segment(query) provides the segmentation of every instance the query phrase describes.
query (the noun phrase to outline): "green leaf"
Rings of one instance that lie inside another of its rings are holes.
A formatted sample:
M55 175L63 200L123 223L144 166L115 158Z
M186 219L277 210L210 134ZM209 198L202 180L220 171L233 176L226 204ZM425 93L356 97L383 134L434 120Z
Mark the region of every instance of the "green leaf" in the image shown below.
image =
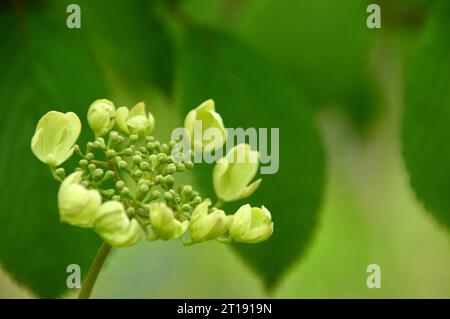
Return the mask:
M450 3L444 0L433 9L435 9L428 19L428 25L421 36L419 48L408 72L403 123L404 158L410 174L411 183L419 198L438 221L449 227L450 223L450 145L450 45L448 34L450 27L450 21L448 17L450 13Z
M56 202L58 183L52 178L48 167L37 160L31 152L30 145L36 124L40 117L51 109L62 111L75 111L82 120L83 127L87 127L85 117L89 104L96 98L107 97L102 77L86 44L83 40L83 31L67 29L65 22L66 14L57 7L37 5L27 2L27 6L3 9L0 13L0 109L0 145L2 152L0 159L0 173L2 177L0 181L0 262L19 284L23 284L40 297L57 297L66 290L66 267L70 264L79 264L84 276L101 242L92 230L83 230L60 223Z
M192 30L182 46L179 81L177 82L179 103L183 106L185 113L207 99L212 97L216 102L216 109L223 116L226 127L261 128L280 128L280 169L276 175L262 175L263 181L260 187L251 198L232 205L225 205L227 213L234 213L236 208L241 204L249 202L255 206L265 205L272 213L275 226L274 235L266 242L255 245L235 245L234 249L263 278L267 288L272 288L289 267L301 257L310 241L318 222L318 212L323 184L324 162L322 149L319 138L313 124L313 119L307 105L277 71L257 54L233 39L221 33L203 29ZM212 183L212 165L197 166L194 171L198 173L198 178L204 193L214 198Z
M368 14L365 10L370 1L352 0L339 1L331 0L317 0L313 1L303 0L260 0L243 3L237 2L232 6L228 1L223 1L222 15L218 15L220 27L230 31L256 49L284 72L311 101L314 108L337 107L350 117L358 127L362 127L370 121L379 110L379 94L374 85L369 59L374 37L381 31L368 29L366 25ZM186 3L187 10L192 14L202 5L210 0L193 0ZM217 9L210 14L200 13L196 18L210 24L210 17Z
M105 0L81 0L77 2L81 6L82 18L82 26L90 36L92 45L99 60L113 79L129 90L136 91L137 89L144 90L148 88L159 88L163 93L170 94L172 90L174 73L173 54L173 47L168 33L164 27L158 4L154 1L130 0L109 1ZM74 1L68 0L52 0L64 7Z

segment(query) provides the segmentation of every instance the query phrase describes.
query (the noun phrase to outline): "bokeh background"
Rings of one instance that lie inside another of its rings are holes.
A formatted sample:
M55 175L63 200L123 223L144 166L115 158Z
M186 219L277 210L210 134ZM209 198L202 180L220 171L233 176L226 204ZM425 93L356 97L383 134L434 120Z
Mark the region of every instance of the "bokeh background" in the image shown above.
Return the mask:
M0 173L0 298L74 297L76 292L65 291L65 265L76 262L87 268L99 244L97 235L59 224L56 206L56 186L45 166L34 159L28 146L38 118L48 110L73 111L83 118L91 101L105 97L120 105L130 106L143 99L157 120L157 137L167 139L172 129L180 125L187 111L208 98L214 98L227 126L281 127L280 175L263 177L264 181L254 203L268 205L275 221L275 235L266 245L234 248L210 242L184 248L180 242L142 242L134 248L114 250L99 278L93 298L450 298L450 215L446 209L446 166L431 165L421 151L446 164L447 151L429 149L421 136L437 127L444 138L450 87L449 6L443 1L376 1L381 7L382 29L367 29L367 5L373 1L351 0L152 0L110 1L12 0L0 2ZM382 289L366 288L366 266L373 263L382 266ZM81 6L81 30L66 28L66 6L73 2ZM184 174L181 180L209 191L205 175ZM434 120L415 111L420 108L432 110L438 105ZM424 142L416 147L411 140Z

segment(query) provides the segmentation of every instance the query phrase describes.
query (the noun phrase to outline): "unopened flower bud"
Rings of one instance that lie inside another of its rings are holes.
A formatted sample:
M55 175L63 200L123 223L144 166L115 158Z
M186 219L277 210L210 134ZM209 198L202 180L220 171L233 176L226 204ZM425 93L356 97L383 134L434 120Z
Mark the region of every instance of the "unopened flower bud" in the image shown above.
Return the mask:
M101 99L95 101L90 105L87 116L88 122L91 128L97 136L104 136L113 128L115 123L114 119L115 115L115 109L114 104L110 101L105 99Z
M109 149L106 153L106 157L109 159L110 159L114 158L117 154L115 150L110 149L110 151Z
M221 210L216 209L208 214L210 204L212 203L208 200L207 199L195 208L193 212L190 220L189 229L190 235L193 242L199 242L208 240L215 239L221 236L227 231L230 226L232 219L228 216Z
M140 226L137 220L128 218L122 203L115 201L108 201L101 205L98 211L94 225L96 232L110 245L114 247L125 247L135 245L140 239Z
M219 199L228 202L245 198L251 195L259 186L261 182L261 178L250 184L257 172L259 164L259 152L251 150L249 144L239 144L229 151L227 155L216 164L213 171L213 183L215 191Z
M182 236L186 230L190 222L186 221L181 222L176 219L172 210L167 205L163 203L154 202L150 204L150 220L154 234L148 239L153 240L157 239L168 240L176 239Z
M97 190L89 190L82 185L81 184L81 180L82 172L75 172L70 175L61 183L58 194L58 204L61 221L68 223L75 226L84 227L92 227L95 215L101 204L101 196Z
M236 242L249 243L258 243L266 240L273 234L273 225L270 212L262 205L262 208L252 207L248 204L240 207L233 217L233 221L229 230L231 239Z
M210 152L209 151L215 150L223 146L227 138L227 133L220 115L215 110L215 105L213 100L207 100L199 106L188 113L185 119L185 128L189 131L191 138L191 147L195 150ZM205 139L204 131L210 131L214 130L215 134ZM193 134L199 129L195 130L198 125L201 133L199 137Z

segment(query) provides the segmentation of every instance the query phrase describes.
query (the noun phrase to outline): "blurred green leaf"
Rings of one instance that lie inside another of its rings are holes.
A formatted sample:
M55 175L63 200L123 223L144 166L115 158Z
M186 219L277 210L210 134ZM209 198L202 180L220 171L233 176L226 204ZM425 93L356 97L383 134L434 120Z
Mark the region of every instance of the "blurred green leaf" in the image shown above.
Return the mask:
M450 225L450 196L448 196L450 189L450 149L449 145L450 133L450 47L449 37L450 23L449 17L450 11L450 2L443 1L434 8L428 20L428 24L422 35L417 53L411 64L407 78L403 132L404 153L405 161L410 173L411 182L419 198L438 220L449 228Z
M35 158L30 149L30 143L37 122L41 116L51 109L65 112L70 110L77 113L86 127L85 114L90 103L97 98L107 97L103 80L90 51L83 40L81 30L71 30L66 27L66 13L60 7L44 6L40 3L31 4L27 2L25 6L17 6L14 12L8 8L0 12L0 146L2 150L0 161L0 228L0 262L18 283L25 285L40 297L57 297L66 290L66 267L70 264L79 264L84 275L94 257L100 242L97 236L90 230L82 230L60 223L56 202L58 184L52 178L48 167Z
M77 2L81 6L82 18L82 27L90 35L92 47L95 51L97 59L102 63L107 71L112 73L113 78L129 90L137 91L155 87L170 95L172 89L174 72L173 55L173 49L171 41L162 23L162 18L159 14L157 1L133 0L121 0L112 2L107 0L81 0ZM63 8L73 1L67 0L51 0L59 3Z
M234 247L240 256L259 273L268 288L272 288L289 267L301 257L310 241L318 222L318 209L321 198L324 170L324 160L319 137L314 127L313 119L306 104L276 70L257 54L225 34L203 29L192 30L183 44L180 65L180 76L177 83L179 103L183 106L185 113L210 97L216 101L217 110L223 116L226 127L280 128L280 171L274 175L263 175L262 185L248 201L254 205L265 205L272 213L275 225L274 235L266 242L255 245L238 245ZM204 193L213 198L211 169L213 165L195 168ZM233 213L240 203L225 206L227 213Z
M331 0L282 0L276 1L263 0L253 1L234 28L236 33L282 68L285 72L312 101L315 107L339 107L354 120L354 123L361 127L371 120L378 110L378 93L375 88L370 70L370 61L369 57L374 37L381 31L368 29L366 25L368 14L365 10L370 1L352 0L339 1Z

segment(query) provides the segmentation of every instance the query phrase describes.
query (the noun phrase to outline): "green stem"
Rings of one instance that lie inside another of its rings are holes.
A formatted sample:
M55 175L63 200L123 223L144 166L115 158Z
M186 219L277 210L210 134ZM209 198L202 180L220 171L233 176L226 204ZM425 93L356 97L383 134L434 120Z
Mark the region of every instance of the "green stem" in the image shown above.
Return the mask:
M224 205L224 201L220 200L219 200L215 203L214 207L216 208L220 208Z
M80 299L89 299L93 288L95 284L99 273L111 249L111 246L105 242L104 242L99 249L97 254L92 264L91 265L86 277L84 281L78 297Z

